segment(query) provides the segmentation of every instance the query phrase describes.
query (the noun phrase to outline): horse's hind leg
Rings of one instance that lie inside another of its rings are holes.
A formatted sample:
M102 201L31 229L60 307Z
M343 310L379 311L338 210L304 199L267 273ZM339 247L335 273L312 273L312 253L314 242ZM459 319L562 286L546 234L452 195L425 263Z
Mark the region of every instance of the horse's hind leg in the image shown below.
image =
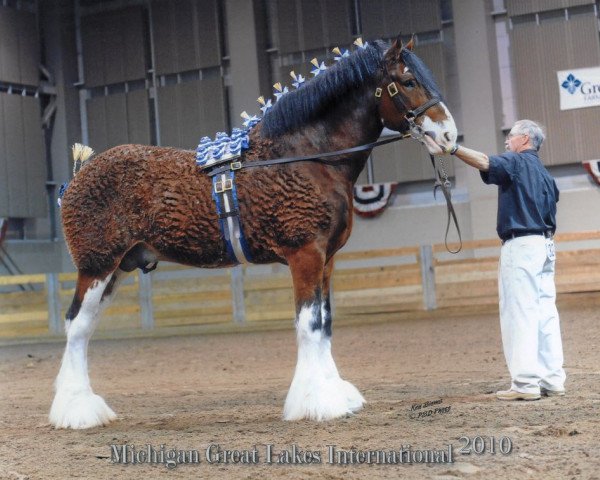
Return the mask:
M80 429L103 425L115 419L116 415L107 405L103 399L92 391L88 375L87 352L89 340L97 325L101 313L113 297L118 283L124 272L118 269L102 277L86 275L79 271L74 299L66 315L67 342L60 370L55 383L56 392L49 416L50 423L57 428L69 428Z
M298 356L294 377L287 396L284 408L284 419L291 420L306 418L317 420L328 420L351 413L361 407L356 405L356 396L363 399L353 386L340 379L330 351L330 336L325 331L323 319L328 319L322 313L326 308L323 304L325 261L323 250L312 244L286 256L293 277L296 309L296 323ZM352 388L357 393L350 399L348 393Z

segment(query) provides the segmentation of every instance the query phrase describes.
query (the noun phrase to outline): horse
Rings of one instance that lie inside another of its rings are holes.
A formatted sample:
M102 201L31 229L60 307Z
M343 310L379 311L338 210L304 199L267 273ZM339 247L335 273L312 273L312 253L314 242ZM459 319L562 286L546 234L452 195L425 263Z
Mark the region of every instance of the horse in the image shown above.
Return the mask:
M78 273L73 300L65 316L66 346L55 386L55 395L48 418L53 427L81 429L104 425L117 418L115 412L91 389L87 361L88 344L102 312L114 296L121 278L136 269L151 269L161 260L205 268L231 267L237 263L227 249L211 195L213 186L208 175L198 169L193 151L156 146L122 145L98 154L86 162L71 181L62 198L61 216L66 242ZM370 153L369 149L336 156L329 164L307 161L238 170L236 178L240 223L254 264L279 262L289 266L293 281L297 343L297 365L284 405L283 420L329 420L357 412L366 402L356 387L341 378L331 352L332 322L330 281L334 265L334 255L349 239L353 220L353 187ZM299 88L282 96L249 132L250 145L244 154L244 163L295 155L319 154L376 142L385 127L403 133L413 131L432 153L456 144L457 129L429 69L413 51L413 40L404 45L399 36L393 42L374 41L358 49Z

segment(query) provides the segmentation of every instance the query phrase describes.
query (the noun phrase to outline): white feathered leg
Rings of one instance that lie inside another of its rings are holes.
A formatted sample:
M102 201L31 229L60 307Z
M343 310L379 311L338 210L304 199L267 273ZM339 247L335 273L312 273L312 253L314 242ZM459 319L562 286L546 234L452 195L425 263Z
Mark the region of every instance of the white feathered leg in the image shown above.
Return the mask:
M294 377L284 405L284 420L297 420L305 418L319 421L337 418L354 412L361 408L364 400L358 391L354 386L340 378L334 361L331 355L330 338L325 336L322 328L313 328L321 323L316 315L320 315L321 305L317 304L302 308L298 317L297 324L298 359Z
M55 383L56 392L49 416L50 423L57 428L64 428L83 429L107 424L116 418L116 414L111 410L102 398L94 393L91 387L88 374L87 353L89 340L95 330L101 312L109 303L116 289L118 277L122 272L118 271L113 274L109 274L104 280L96 280L90 285L85 294L78 313L75 318L67 322L67 342L60 370ZM113 275L117 276L111 286L111 293L103 299L103 294Z

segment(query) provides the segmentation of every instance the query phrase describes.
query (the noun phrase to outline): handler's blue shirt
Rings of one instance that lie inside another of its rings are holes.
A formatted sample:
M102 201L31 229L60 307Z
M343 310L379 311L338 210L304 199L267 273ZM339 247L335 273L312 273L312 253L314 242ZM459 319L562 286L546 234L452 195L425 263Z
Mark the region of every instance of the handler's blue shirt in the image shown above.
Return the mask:
M550 230L553 234L556 229L556 203L559 199L559 192L554 179L548 172L541 162L536 151L531 149L518 153L508 151L500 155L489 157L489 172L480 172L482 180L487 184L497 184L499 194L498 203L497 230L499 237L504 240L511 237L512 233L540 233Z

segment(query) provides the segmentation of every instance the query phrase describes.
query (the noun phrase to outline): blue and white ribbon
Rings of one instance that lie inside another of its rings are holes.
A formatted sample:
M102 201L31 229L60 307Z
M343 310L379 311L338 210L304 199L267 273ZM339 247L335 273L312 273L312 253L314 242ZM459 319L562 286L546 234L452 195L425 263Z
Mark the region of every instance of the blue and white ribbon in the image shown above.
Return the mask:
M327 68L324 62L319 63L317 59L313 58L311 61L311 63L315 68L312 69L311 72L315 77L327 69Z
M291 71L290 74L294 81L292 84L297 90L299 88L305 83L306 79L300 74L297 75L294 71Z
M338 47L336 47L332 49L332 51L335 55L334 60L337 62L341 60L346 57L349 57L350 55L349 51L346 49L342 50Z

